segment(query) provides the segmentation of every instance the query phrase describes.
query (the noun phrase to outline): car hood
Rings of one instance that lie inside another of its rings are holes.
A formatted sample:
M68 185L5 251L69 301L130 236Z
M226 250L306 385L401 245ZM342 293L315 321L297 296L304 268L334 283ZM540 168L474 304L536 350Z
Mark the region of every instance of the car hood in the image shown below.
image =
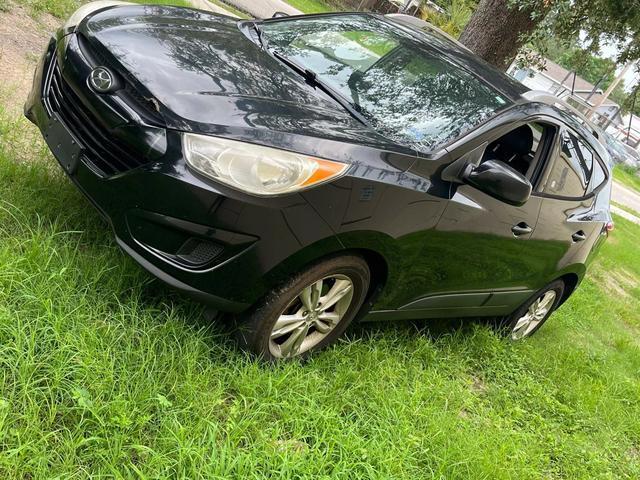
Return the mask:
M390 143L374 131L358 122L334 101L313 87L247 37L236 19L192 9L154 6L121 6L107 9L92 15L79 25L79 33L87 39L91 47L103 53L97 58L110 59L120 71L142 85L154 98L169 128L215 134L233 134L235 130L260 129L269 137L269 132L281 132L368 144L377 147Z

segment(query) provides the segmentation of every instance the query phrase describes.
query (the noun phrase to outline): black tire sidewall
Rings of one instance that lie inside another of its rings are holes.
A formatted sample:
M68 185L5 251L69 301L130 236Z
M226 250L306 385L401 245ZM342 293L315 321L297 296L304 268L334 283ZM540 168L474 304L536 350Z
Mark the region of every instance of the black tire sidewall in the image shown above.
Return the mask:
M353 297L350 305L342 319L334 329L314 347L292 358L303 358L326 347L342 335L362 307L370 285L370 271L366 262L363 258L356 255L342 255L323 260L309 267L270 292L246 314L239 318L236 336L242 348L246 349L264 359L271 361L288 360L273 356L270 351L269 346L270 337L273 326L281 313L302 290L313 282L330 275L339 274L347 276L353 282Z
M541 322L526 336L521 339L513 341L523 340L532 336L543 326L556 309L562 300L565 286L563 280L557 280L552 282L536 292L526 301L512 314L498 320L498 327L501 334L511 340L511 335L519 319L523 316L534 301L550 290L556 291L556 297L553 304Z

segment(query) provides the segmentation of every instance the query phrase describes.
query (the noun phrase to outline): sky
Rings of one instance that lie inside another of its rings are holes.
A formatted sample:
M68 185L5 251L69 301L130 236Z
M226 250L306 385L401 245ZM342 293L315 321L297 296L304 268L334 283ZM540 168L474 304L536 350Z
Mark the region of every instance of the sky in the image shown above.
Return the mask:
M625 90L630 91L633 86L640 81L638 70L638 64L636 61L636 65L630 69L627 73L624 78L625 82ZM601 47L601 55L615 60L618 53L618 49L613 45L604 43ZM616 71L617 75L621 71L624 65L618 65Z

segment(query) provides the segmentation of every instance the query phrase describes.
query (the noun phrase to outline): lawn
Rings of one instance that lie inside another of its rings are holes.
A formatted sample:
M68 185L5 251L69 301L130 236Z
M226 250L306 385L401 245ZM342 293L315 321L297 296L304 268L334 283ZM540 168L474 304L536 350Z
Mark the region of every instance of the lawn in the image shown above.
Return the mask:
M265 367L236 349L225 324L208 322L203 308L151 278L118 248L108 227L59 169L34 128L25 119L3 111L0 97L0 478L272 478L417 479L640 478L640 228L620 218L582 286L535 338L516 345L502 340L480 321L403 322L355 325L344 340L307 362ZM77 2L28 0L33 12L59 10L63 17Z
M60 18L64 18L68 16L83 3L87 3L88 0L14 0L15 2L28 8L32 13L36 14L46 12ZM189 0L125 0L133 3L154 4L164 4L189 7L192 6Z
M614 168L614 179L626 186L639 192L640 192L640 177L639 172L631 167L623 165L616 165Z
M461 478L638 478L640 474L640 287L640 228L617 218L616 229L584 284L537 337L518 345L502 341L480 322L404 322L354 326L345 340L307 362L265 367L235 349L223 325L206 321L202 307L182 297L149 276L118 249L107 226L59 170L28 122L2 114L0 122L0 466L0 478L86 478L90 476L158 478Z
M304 13L321 13L334 11L337 9L331 6L326 2L322 0L285 0L288 4Z

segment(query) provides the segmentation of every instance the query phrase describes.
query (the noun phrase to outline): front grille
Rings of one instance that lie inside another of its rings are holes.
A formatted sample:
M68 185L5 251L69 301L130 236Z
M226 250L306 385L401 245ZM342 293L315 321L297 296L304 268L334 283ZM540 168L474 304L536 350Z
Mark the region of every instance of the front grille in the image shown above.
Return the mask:
M66 82L62 76L54 53L48 72L44 95L45 103L50 115L56 112L64 124L80 142L87 152L82 159L101 176L107 177L122 173L145 164L148 160L130 153L130 149L115 137L108 134L98 123L92 113L85 108L79 97Z
M158 125L163 125L163 119L159 109L159 105L153 100L151 95L146 96L140 89L141 87L135 79L126 69L122 69L113 59L110 54L105 54L102 47L94 46L81 34L77 34L78 44L83 54L94 67L99 66L106 66L119 74L124 81L124 86L119 92L120 97L143 118L148 123Z

